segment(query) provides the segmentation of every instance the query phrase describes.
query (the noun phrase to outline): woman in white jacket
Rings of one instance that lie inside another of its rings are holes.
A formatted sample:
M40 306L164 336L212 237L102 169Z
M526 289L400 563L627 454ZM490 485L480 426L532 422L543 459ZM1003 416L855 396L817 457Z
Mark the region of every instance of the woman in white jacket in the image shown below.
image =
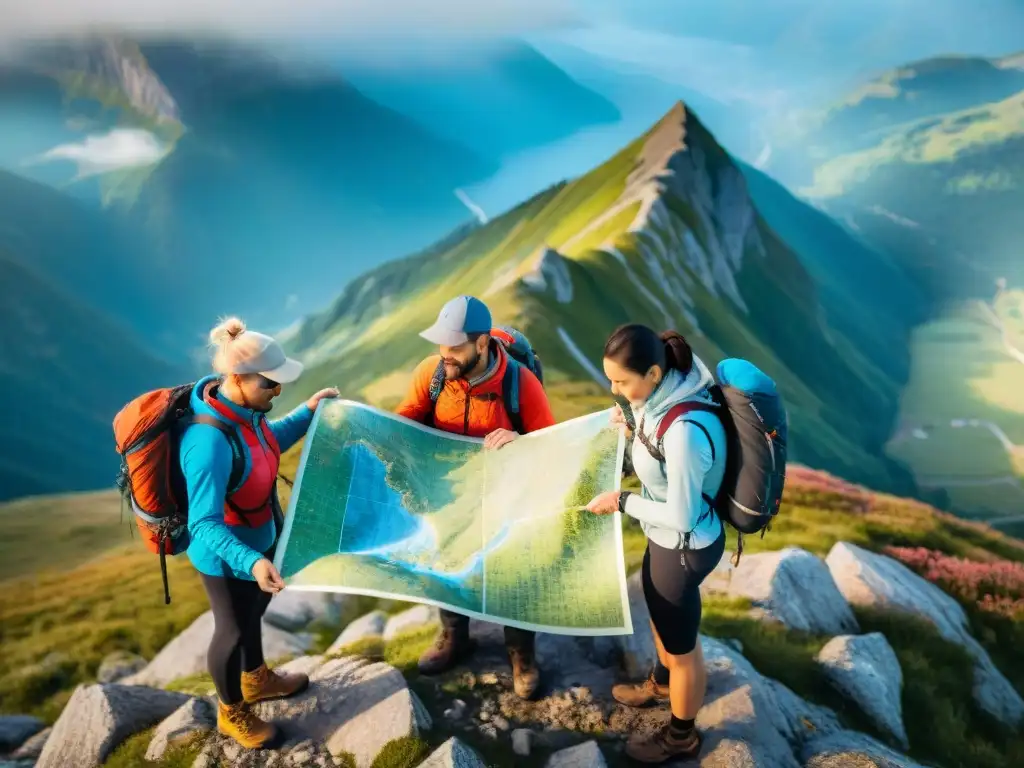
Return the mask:
M631 452L634 470L643 487L642 495L615 491L598 495L587 507L595 514L609 514L617 509L639 520L649 542L642 565L642 581L659 659L668 674L668 681L657 681L654 674L642 684L617 686L613 694L621 702L637 706L668 697L673 715L669 724L651 737L630 739L626 753L640 762L659 763L674 758L694 757L700 752L701 737L693 722L703 702L706 686L706 673L698 637L701 614L700 584L719 562L725 549L725 526L707 502L715 497L725 472L726 433L716 413L692 410L671 423L659 444L655 435L660 421L674 405L693 400L713 402L707 388L715 383L712 375L681 335L671 330L660 334L645 326L634 324L617 328L605 345L603 366L614 393L629 402L637 429ZM622 411L616 406L613 421L624 424Z

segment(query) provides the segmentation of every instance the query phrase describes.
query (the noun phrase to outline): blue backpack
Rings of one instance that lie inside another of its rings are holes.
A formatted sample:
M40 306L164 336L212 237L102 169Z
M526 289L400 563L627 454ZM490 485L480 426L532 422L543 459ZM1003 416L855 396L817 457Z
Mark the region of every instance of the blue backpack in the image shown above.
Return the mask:
M509 326L498 326L491 330L491 337L502 345L508 356L508 361L502 383L503 392L502 397L505 408L516 432L524 435L525 431L520 412L519 390L520 366L526 366L543 385L543 369L541 361L526 336L521 332ZM433 425L433 408L445 385L444 362L440 360L432 378L429 390L431 405L431 410L427 416L427 423Z

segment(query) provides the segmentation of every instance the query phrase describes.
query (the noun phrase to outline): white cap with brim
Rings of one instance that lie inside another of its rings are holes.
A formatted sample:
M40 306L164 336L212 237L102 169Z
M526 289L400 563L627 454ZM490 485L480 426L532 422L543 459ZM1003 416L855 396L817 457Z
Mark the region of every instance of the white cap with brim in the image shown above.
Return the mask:
M300 361L287 357L281 345L271 337L254 331L247 330L232 343L232 351L236 359L230 373L241 374L258 374L278 383L283 384L295 382L304 370L304 366Z
M486 305L475 297L463 295L450 300L442 308L435 323L430 327L419 334L423 339L440 346L458 346L467 342L469 333L489 333L491 329L491 315Z

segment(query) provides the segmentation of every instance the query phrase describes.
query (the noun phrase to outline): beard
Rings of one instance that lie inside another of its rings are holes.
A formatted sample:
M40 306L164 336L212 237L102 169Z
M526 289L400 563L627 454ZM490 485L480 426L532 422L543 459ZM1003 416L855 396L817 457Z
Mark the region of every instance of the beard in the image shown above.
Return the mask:
M445 374L447 380L454 380L462 378L478 364L481 358L480 352L476 352L472 358L464 362L458 362L454 363L456 371L453 375L450 371L448 365L454 365L445 361Z

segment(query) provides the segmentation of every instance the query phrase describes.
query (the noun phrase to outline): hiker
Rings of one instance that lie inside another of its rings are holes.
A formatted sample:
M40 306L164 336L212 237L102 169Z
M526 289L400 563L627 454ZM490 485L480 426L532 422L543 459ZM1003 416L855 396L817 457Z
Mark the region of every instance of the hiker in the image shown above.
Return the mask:
M533 370L539 371L532 351L523 337L512 329L494 329L488 306L472 296L458 296L443 306L435 323L419 335L439 347L439 354L427 357L415 368L408 393L396 409L397 414L447 432L483 438L486 448L498 449L515 439L519 433L533 432L555 424L541 381ZM469 637L469 617L448 610L441 610L442 628L434 645L421 656L418 665L422 674L437 674L448 670L473 653L476 643ZM505 641L513 671L514 691L523 699L533 698L539 685L540 671L534 659L535 632L505 626ZM513 358L508 349L523 349L524 364ZM518 388L510 386L517 374Z
M672 406L689 401L714 402L707 389L716 383L711 373L679 333L669 331L659 334L644 325L632 324L619 327L605 343L603 366L614 394L628 401L634 426L633 467L644 489L643 495L614 491L597 495L587 507L600 515L620 511L640 521L648 541L642 564L642 582L661 670L661 680L653 674L641 684L617 684L612 696L629 707L670 700L672 721L651 737L630 739L626 753L640 762L659 763L669 759L695 757L700 751L701 737L693 723L705 696L706 672L698 636L701 614L700 584L718 564L725 550L725 525L709 505L722 482L725 469L726 429L714 412L690 411L670 424L659 446L655 431ZM627 426L622 409L614 405L612 422Z
M221 428L208 423L189 423L181 437L179 459L189 503L187 556L199 572L214 616L215 626L208 653L208 667L218 693L218 730L247 748L261 748L277 740L278 728L258 717L249 706L256 701L291 696L308 687L307 675L285 674L267 668L262 650L262 617L272 598L286 586L272 561L279 529L276 483L280 456L306 434L319 400L339 396L335 388L321 390L290 413L272 422L265 418L283 385L296 381L304 368L301 363L288 357L273 338L247 329L238 318L230 318L212 329L209 340L217 347L212 366L217 373L198 380L190 398L196 416L216 419L233 430L240 439L244 469L233 493L228 493L235 451Z

